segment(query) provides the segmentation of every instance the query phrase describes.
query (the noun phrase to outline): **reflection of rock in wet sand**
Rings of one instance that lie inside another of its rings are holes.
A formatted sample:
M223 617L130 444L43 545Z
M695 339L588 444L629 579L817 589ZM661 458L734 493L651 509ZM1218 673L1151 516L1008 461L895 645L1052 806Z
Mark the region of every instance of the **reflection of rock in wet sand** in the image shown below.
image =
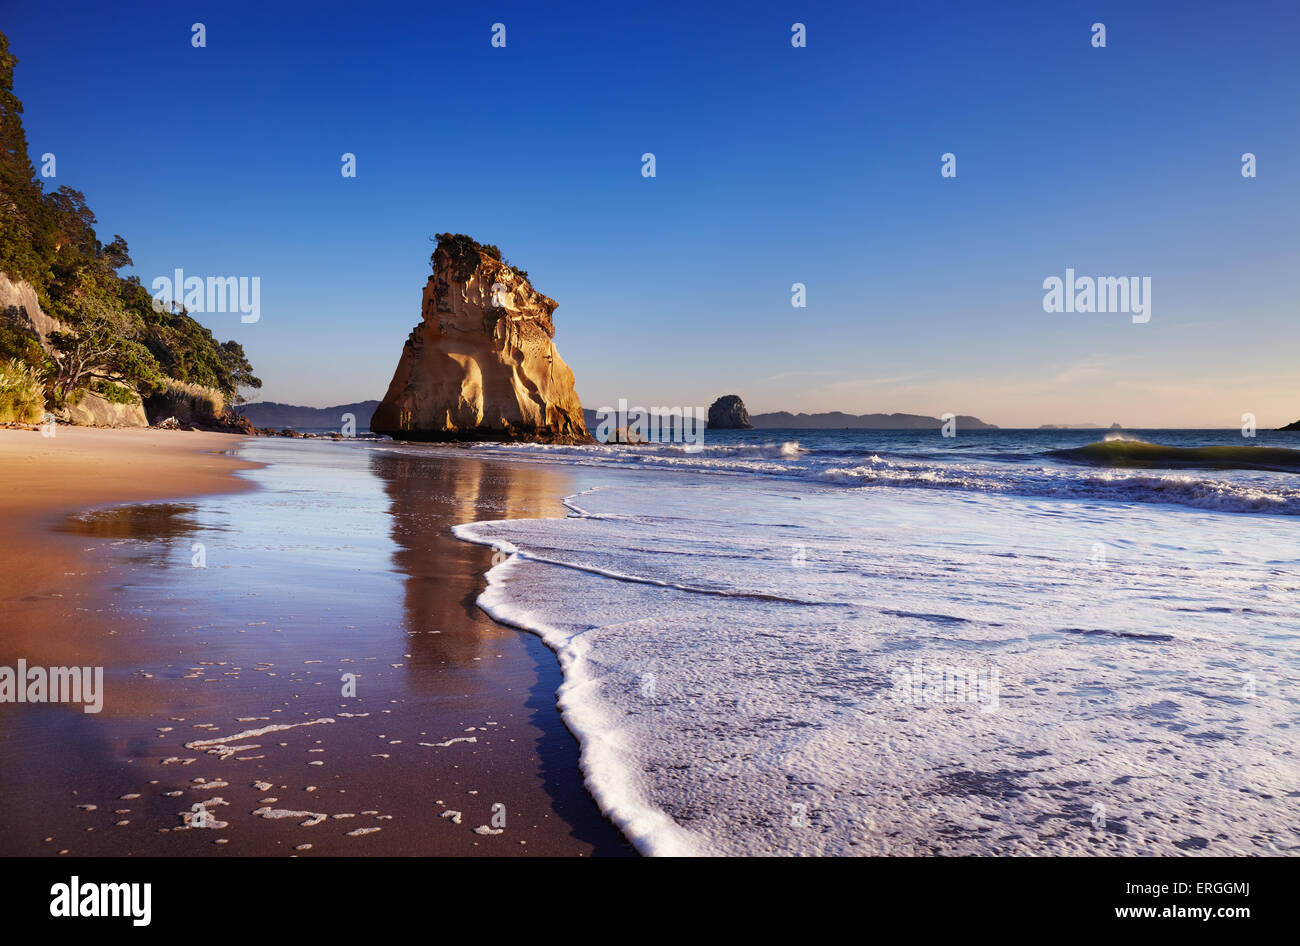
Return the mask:
M210 525L201 526L194 517L198 507L189 503L153 503L112 507L86 512L68 517L58 528L59 532L103 539L134 539L150 542L186 536L204 528L214 528Z
M397 569L405 575L405 612L413 653L449 662L464 663L484 655L499 636L518 632L503 629L480 611L474 602L482 587L482 574L490 567L491 549L455 540L450 531L453 525L478 520L567 515L559 498L571 491L567 474L539 466L524 468L458 457L450 464L435 456L427 460L409 455L374 453L371 458L371 470L381 480L390 499L392 538L398 547L393 556ZM476 633L442 633L450 629L462 629L467 618L473 623Z

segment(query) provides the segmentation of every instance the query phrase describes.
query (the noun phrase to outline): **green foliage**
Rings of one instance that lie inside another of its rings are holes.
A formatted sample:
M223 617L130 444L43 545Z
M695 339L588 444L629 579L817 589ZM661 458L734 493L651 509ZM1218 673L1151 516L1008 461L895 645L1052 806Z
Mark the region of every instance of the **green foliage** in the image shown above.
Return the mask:
M463 234L442 233L435 236L438 248L444 248L454 260L471 255L486 255L501 262L502 256L500 249L496 245L480 243L470 236Z
M35 332L25 326L17 324L6 318L0 318L0 360L16 359L31 368L40 369L45 365L46 355Z
M499 247L493 244L483 244L464 234L441 233L436 235L437 246L435 250L444 250L454 263L454 274L458 280L463 281L478 267L483 255L498 261L526 280L528 276L527 271L514 267L503 255Z
M97 221L80 192L65 186L46 194L32 166L21 121L22 105L13 92L13 70L18 60L9 52L9 40L0 32L0 271L34 285L43 310L69 329L50 337L59 354L50 370L52 398L59 403L69 401L97 379L132 386L145 395L163 389L165 377L218 389L225 397L235 397L239 387L261 387L238 342L219 344L211 332L183 311L154 312L152 298L137 277L121 277L118 270L132 265L126 241L118 234L106 245L98 239L94 227ZM0 357L19 357L30 364L31 349L8 329L0 330Z
M0 364L0 423L37 423L42 420L45 410L44 383L38 370L16 358Z
M131 405L137 403L139 399L134 391L122 385L109 381L97 381L92 385L92 389L106 400L112 403L124 405Z

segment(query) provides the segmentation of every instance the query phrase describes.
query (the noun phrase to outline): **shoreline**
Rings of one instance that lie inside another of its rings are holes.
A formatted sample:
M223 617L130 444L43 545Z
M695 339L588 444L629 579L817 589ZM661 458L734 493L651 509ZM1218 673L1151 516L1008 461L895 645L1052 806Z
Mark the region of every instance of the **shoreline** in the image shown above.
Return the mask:
M57 527L70 515L129 503L154 502L203 495L246 492L255 486L234 474L258 465L227 456L245 437L233 434L124 428L120 429L59 427L56 435L47 439L34 430L8 429L0 433L0 521L0 568L7 580L3 599L11 627L0 640L0 659L8 660L27 628L44 627L64 618L63 601L95 597L107 571L84 553L76 539L60 532Z
M431 477L452 493L441 515L450 523L471 512L465 502L493 504L493 516L560 502L540 485L549 478L455 457L435 457L415 476L381 470L389 500L356 527L377 530L373 543L354 538L330 551L316 534L301 535L301 549L286 557L256 530L298 492L282 478L295 464L314 463L314 475L330 476L335 463L374 464L367 453L332 444L256 441L238 434L62 429L54 439L23 431L0 435L0 475L6 483L3 563L12 576L5 606L14 615L0 645L0 663L59 666L105 663L109 699L101 716L83 716L78 707L0 705L0 750L12 764L0 778L0 801L12 815L0 829L0 852L7 854L281 855L632 854L633 850L599 810L583 785L576 740L560 718L554 694L562 678L556 657L536 636L497 623L473 606L490 566L490 550L463 543L426 515L440 496L422 491ZM292 730L255 738L257 753L231 757L199 743L253 733L268 725ZM181 808L209 801L221 832L190 831ZM311 508L270 538L287 543L330 516ZM507 806L510 828L494 832L479 792ZM338 703L337 674L357 666L358 699ZM333 572L302 560L323 552L365 565ZM312 828L276 813L301 809L343 820ZM203 570L188 568L191 536L205 542L210 559ZM354 589L344 585L349 571L363 572ZM282 759L301 745L307 761ZM346 514L347 500L323 512Z

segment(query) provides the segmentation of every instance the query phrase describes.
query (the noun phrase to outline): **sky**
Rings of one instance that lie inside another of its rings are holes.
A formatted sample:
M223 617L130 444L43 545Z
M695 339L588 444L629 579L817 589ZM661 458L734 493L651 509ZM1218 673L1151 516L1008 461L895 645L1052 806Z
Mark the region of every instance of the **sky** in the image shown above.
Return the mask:
M32 159L56 155L54 180L85 192L103 240L123 234L144 284L163 274L260 277L261 319L249 325L230 312L197 315L219 338L240 340L265 385L257 398L322 407L383 396L419 308L436 232L462 232L496 245L556 301L556 347L574 371L583 405L706 406L721 394L739 393L752 413L776 410L971 414L1004 427L1118 422L1126 426L1237 426L1249 411L1263 428L1300 419L1300 4L1171 2L584 4L538 3L60 3L57 20L44 5L0 0L0 27L10 38ZM1076 275L1150 277L1150 321L1124 313L1044 312L1044 279ZM356 178L341 175L343 153L356 155ZM204 23L206 47L192 46L192 24ZM805 24L806 47L792 46L793 23ZM941 176L943 154L955 155L956 177ZM1256 155L1256 177L1241 174L1245 152ZM505 24L505 47L492 46L494 23ZM642 176L644 153L655 154L655 177ZM794 283L804 284L806 307L792 306ZM1096 22L1106 25L1106 47L1092 45Z

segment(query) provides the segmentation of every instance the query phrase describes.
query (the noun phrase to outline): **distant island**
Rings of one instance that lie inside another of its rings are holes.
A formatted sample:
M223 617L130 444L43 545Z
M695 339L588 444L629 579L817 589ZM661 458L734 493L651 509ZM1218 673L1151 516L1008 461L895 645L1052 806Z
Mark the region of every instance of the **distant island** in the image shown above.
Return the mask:
M785 428L790 429L940 429L943 425L943 419L930 416L898 413L887 414L881 413L854 415L836 411L811 414L802 413L796 414L783 411L750 415L750 420L755 429ZM959 430L981 429L986 430L998 429L996 425L988 424L973 416L956 415L956 425Z
M322 408L305 407L274 402L259 402L242 405L238 410L257 427L301 429L310 428L335 429L342 427L344 414L354 415L357 430L368 430L372 414L380 403L377 399Z
M807 413L774 412L750 416L750 421L755 429L939 429L943 423L941 419L924 415L882 413L854 415L841 412ZM316 408L272 402L259 402L242 405L238 410L257 427L302 429L311 428L331 429L341 427L344 412L355 415L356 430L369 430L371 416L380 401L368 400L322 408ZM988 424L973 416L957 415L957 429L998 429L996 425ZM583 414L588 429L595 429L601 423L594 409L584 409Z

